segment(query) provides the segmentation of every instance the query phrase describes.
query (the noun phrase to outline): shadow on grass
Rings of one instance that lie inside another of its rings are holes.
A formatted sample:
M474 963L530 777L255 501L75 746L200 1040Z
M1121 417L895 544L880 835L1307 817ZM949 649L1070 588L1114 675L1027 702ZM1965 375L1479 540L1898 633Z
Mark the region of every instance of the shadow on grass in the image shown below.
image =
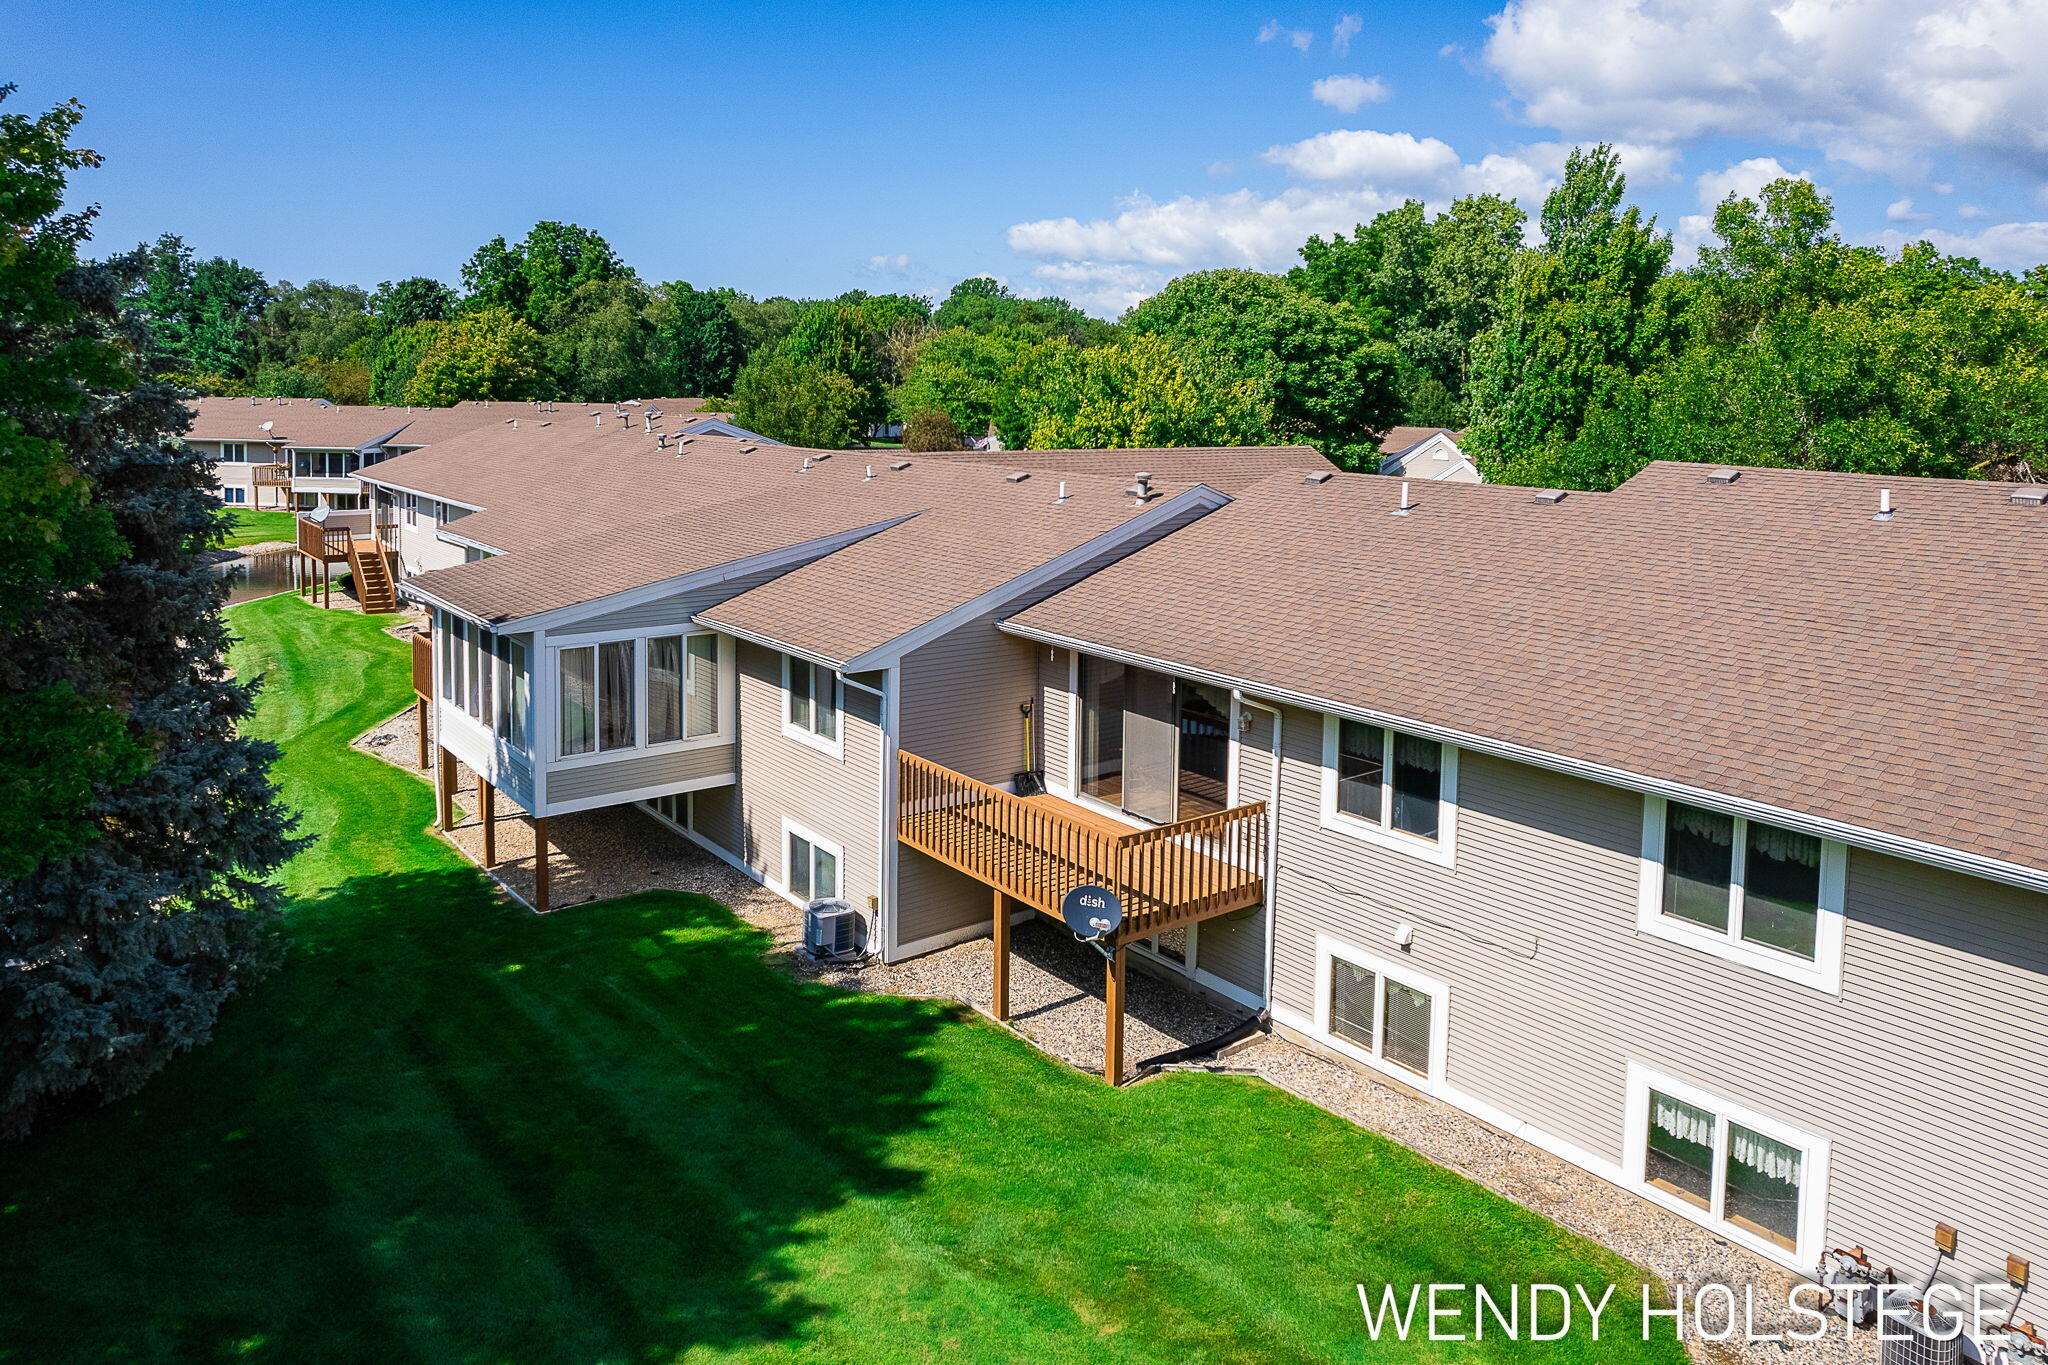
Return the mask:
M230 1011L214 1043L178 1063L141 1094L11 1153L0 1187L0 1360L665 1360L689 1348L803 1342L823 1310L797 1288L785 1260L811 1219L851 1199L914 1192L923 1176L890 1161L891 1142L930 1123L934 1065L921 1051L952 1013L936 1004L853 995L784 978L762 959L766 938L703 897L653 892L541 920L499 908L469 871L361 877L293 910L299 944L287 969Z

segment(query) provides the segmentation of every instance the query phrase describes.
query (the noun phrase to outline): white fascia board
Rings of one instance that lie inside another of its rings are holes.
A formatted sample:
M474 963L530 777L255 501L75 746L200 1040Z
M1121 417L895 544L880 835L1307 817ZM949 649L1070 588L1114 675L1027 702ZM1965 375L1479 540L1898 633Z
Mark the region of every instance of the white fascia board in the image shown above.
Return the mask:
M1146 532L1194 505L1213 512L1232 501L1229 496L1205 484L1197 484L1128 520L882 644L861 653L843 667L849 672L888 667L909 653L981 615Z
M435 529L435 538L443 542L465 547L478 549L494 555L506 553L502 548L449 531L444 524Z
M427 492L380 477L372 472L377 466L371 466L352 476L362 482L465 508L471 511L483 511L488 509L483 505L465 502L439 493Z
M908 520L917 513L909 513L855 528L612 593L591 600L507 620L499 626L499 630L557 629L588 616L600 615L698 587L709 586L766 569L803 564ZM704 624L735 634L740 633L706 620ZM838 665L819 659L835 669Z
M1861 826L1801 812L1401 716L1084 641L1010 621L998 623L1004 631L1037 642L1105 657L1325 713L1406 731L1411 734L1563 774L1771 824L1896 857L2034 891L2048 893L2048 872Z
M807 661L838 673L845 673L847 666L842 662L765 634L722 622L700 613L691 618L694 624L760 645L772 651Z
M495 630L500 629L489 620L457 606L427 590L418 586L418 579L400 580L397 591L429 606L438 608L486 629Z

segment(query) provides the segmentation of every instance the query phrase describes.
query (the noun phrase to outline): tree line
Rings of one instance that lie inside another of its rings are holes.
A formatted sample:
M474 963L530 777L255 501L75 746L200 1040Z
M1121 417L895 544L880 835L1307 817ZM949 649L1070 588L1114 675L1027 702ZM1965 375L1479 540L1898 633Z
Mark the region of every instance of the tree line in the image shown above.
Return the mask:
M1718 206L1714 240L1688 268L1673 269L1673 240L1626 198L1626 182L1611 147L1577 149L1534 220L1501 196L1471 195L1432 215L1413 200L1345 233L1309 238L1285 274L1220 269L1181 276L1110 324L1055 298L1024 299L990 277L964 279L942 299L855 290L830 299L753 298L734 289L644 283L599 234L567 223L539 222L517 243L494 237L463 265L461 291L422 277L377 286L270 284L236 261L200 260L174 236L143 249L151 268L137 296L177 377L201 390L425 405L481 398L605 401L674 394L713 398L762 435L806 445L841 446L901 421L907 446L940 449L992 434L1009 447L1199 445L1308 442L1347 468L1375 469L1381 437L1395 424L1456 428L1492 481L1606 489L1655 457L1934 475L2028 476L2042 464L2048 267L2014 276L1918 243L1894 254L1844 241L1825 195L1794 178Z

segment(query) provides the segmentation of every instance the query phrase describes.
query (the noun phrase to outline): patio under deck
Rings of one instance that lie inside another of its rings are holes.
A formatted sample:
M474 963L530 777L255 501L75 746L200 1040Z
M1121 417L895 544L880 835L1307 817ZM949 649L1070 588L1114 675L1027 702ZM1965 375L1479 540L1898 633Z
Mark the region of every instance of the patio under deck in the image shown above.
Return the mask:
M1011 899L1058 919L1065 896L1077 886L1096 885L1116 893L1124 908L1123 922L1101 941L1108 961L1104 1075L1121 1080L1123 1000L1127 945L1171 929L1259 904L1264 900L1268 828L1266 803L1258 802L1151 828L1135 828L1099 812L1049 795L1020 797L907 753L899 754L899 837L903 843L992 887L995 1017L1006 1018Z

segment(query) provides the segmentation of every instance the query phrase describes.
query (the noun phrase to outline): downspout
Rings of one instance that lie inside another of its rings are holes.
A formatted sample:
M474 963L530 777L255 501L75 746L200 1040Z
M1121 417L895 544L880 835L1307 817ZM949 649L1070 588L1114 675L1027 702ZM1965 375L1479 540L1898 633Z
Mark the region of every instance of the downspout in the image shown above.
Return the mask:
M1278 708L1251 699L1240 689L1233 688L1233 696L1241 707L1246 706L1267 712L1272 718L1270 790L1268 805L1269 822L1267 864L1264 874L1266 897L1264 1010L1271 1013L1275 975L1275 950L1277 919L1277 858L1280 827L1279 808L1282 725L1284 719Z

